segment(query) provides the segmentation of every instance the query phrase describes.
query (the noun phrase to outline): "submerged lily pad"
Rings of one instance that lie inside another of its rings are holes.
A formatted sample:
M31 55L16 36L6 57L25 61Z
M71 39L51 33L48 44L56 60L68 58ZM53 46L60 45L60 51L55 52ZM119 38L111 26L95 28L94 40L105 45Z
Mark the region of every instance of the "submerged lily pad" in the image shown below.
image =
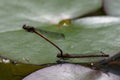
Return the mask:
M39 26L40 29L52 32L64 34L65 38L54 38L48 35L47 38L48 38L55 43L62 49L64 53L75 54L101 54L99 53L95 53L101 51L110 55L112 55L116 54L116 52L118 52L120 47L119 45L119 41L120 37L117 35L120 34L119 28L120 30L120 22L119 24L120 19L119 18L109 17L92 17L90 18L84 18L74 22L73 23L71 26L67 27L61 27L59 28L53 25L49 26L48 25L44 26ZM0 45L1 43L0 50L0 55L11 59L19 61L24 63L37 64L55 63L58 59L57 57L56 57L59 51L54 47L46 41L38 36L32 33L25 32L24 30L17 30L13 31L8 31L0 33ZM71 59L70 62L89 62L99 60L99 58L89 58L85 59ZM56 37L56 35L53 36Z
M8 59L1 59L5 62L0 62L0 73L1 71L0 75L0 79L3 80L20 80L24 77L32 72L41 68L46 67L44 66L30 65L28 64L14 63Z

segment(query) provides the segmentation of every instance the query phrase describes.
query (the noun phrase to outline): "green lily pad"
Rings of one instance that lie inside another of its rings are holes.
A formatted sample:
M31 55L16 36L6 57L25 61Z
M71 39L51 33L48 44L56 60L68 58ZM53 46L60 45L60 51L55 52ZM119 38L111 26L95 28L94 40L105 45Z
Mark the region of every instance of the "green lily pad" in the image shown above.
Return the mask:
M64 53L75 54L101 54L96 52L102 51L112 56L118 52L120 47L119 44L119 39L120 37L118 36L120 33L119 29L120 23L119 24L120 19L119 18L109 17L87 17L89 18L85 18L74 21L72 25L67 27L61 27L59 28L53 25L46 25L37 27L37 28L45 31L64 34L64 37L66 38L56 38L56 35L52 36L52 37L48 35L47 38L48 38L55 43L62 49ZM32 33L25 32L24 30L16 30L12 31L0 32L0 45L1 43L0 50L0 55L11 59L19 61L24 63L35 64L39 64L54 63L59 59L55 56L60 52L58 50L46 41L44 39L40 38L36 35ZM100 59L98 58L88 58L86 59L71 59L70 62L87 62L96 61Z
M100 0L68 0L36 0L19 0L21 1L15 0L9 1L1 0L0 3L0 24L1 24L0 28L0 32L11 31L11 30L13 31L17 29L17 30L21 28L20 26L24 24L35 25L33 26L42 25L44 23L50 24L52 23L56 23L63 19L65 19L77 17L85 14L98 9L102 6L101 5L102 1Z
M113 16L120 16L120 6L119 3L120 5L120 0L114 0L116 1L110 0L103 0L104 6L104 8L107 14Z

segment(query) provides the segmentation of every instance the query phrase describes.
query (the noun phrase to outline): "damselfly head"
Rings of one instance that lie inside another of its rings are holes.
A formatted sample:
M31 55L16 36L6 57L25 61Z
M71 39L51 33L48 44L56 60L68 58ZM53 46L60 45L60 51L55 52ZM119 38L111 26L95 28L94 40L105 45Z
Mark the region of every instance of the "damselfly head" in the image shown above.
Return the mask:
M29 32L34 32L35 30L35 28L34 27L26 26L24 23L23 28L23 29Z

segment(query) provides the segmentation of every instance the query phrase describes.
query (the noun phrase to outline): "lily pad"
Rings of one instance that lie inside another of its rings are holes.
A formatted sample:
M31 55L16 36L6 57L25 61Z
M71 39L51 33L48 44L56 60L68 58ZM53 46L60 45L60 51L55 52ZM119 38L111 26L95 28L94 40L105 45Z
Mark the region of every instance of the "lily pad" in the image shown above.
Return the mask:
M107 14L113 16L120 16L120 6L119 3L120 5L120 0L114 0L116 1L110 0L103 0L104 6L104 8Z
M111 17L92 17L88 18L85 18L75 21L71 26L67 27L61 27L59 28L53 25L49 26L47 25L36 27L50 32L60 33L64 34L65 38L54 38L48 35L47 38L48 38L55 43L62 49L64 53L75 54L100 54L95 52L97 52L102 51L112 56L118 52L120 47L119 45L119 41L120 37L117 35L120 34L119 28L120 30L120 22L119 24L120 19L119 18ZM16 30L12 31L8 31L0 33L0 45L1 43L0 50L0 55L11 59L19 61L24 63L35 64L39 64L54 63L59 59L55 56L60 52L58 50L46 41L44 39L40 38L36 35L32 33L25 32L24 30ZM85 59L74 59L68 60L71 62L86 62L97 61L100 59L98 58L89 58ZM53 36L56 37L56 36L57 35Z
M10 31L13 30L13 31L17 29L17 30L21 28L20 26L24 24L35 25L33 26L42 25L44 23L50 24L52 23L56 23L60 21L60 20L77 17L85 14L98 9L102 6L101 5L102 1L100 0L68 0L36 0L14 0L10 1L0 0L0 19L1 17L0 24L0 32Z
M58 64L60 65L55 65L50 67L44 68L33 73L23 79L24 80L120 80L120 76L114 75L116 74L109 73L105 73L101 71L89 69L89 68L78 65L72 64Z
M11 63L12 62L6 63L0 62L0 73L1 71L0 75L0 79L3 80L20 80L24 77L32 72L41 68L43 68L43 66L38 66L26 64L19 64L21 63L17 64L19 63L15 64Z

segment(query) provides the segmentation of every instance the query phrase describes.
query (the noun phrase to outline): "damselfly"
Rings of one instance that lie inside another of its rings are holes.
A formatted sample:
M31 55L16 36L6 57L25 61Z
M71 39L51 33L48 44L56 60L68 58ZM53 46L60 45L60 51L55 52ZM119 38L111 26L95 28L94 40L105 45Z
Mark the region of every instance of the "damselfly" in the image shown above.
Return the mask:
M59 50L59 52L56 56L59 58L63 59L68 58L83 58L96 57L109 57L109 55L107 54L102 53L104 52L100 52L103 54L91 55L86 55L82 54L84 55L79 54L75 54L63 53L63 50L56 44L43 35L34 28L34 27L23 25L23 29L29 32L35 33L36 34L47 41L48 42L52 45Z

